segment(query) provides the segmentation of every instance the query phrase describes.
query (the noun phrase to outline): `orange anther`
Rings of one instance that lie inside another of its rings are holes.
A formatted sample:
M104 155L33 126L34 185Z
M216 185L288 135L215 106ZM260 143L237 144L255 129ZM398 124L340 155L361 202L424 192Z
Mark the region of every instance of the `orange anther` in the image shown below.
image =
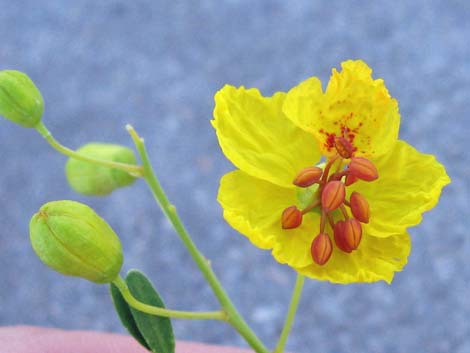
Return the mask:
M321 168L314 166L310 167L308 167L303 169L296 177L293 181L293 184L300 187L306 187L310 186L319 181L322 175L323 171Z
M284 210L282 214L281 219L282 228L285 229L291 229L296 228L301 225L302 221L302 212L295 206L290 206Z
M335 242L339 249L345 252L349 253L357 249L360 243L362 236L362 231L361 224L355 218L351 218L344 221L340 221L335 224L334 231L334 236Z
M367 201L364 196L363 196L357 192L353 192L351 195L350 199L350 203L351 211L354 217L359 221L363 223L368 223L369 221L370 214L369 205Z
M335 223L334 228L334 239L336 244L339 249L345 252L350 253L352 250L345 241L344 238L344 227L345 221L339 221Z
M358 178L350 173L349 172L346 176L345 181L345 186L348 186L354 183L358 180L359 180Z
M311 254L314 262L321 266L325 264L330 259L332 252L332 243L330 237L325 233L321 233L315 237L311 245Z
M340 181L331 181L327 183L322 192L321 199L322 207L327 213L336 209L344 202L345 196L345 185Z
M359 245L361 241L362 235L362 227L359 221L353 218L351 218L345 221L344 220L344 225L342 231L344 242L350 250L356 250Z
M369 160L365 158L361 157L354 157L349 164L348 169L349 173L358 178L365 181L372 181L378 179L378 172L374 164Z

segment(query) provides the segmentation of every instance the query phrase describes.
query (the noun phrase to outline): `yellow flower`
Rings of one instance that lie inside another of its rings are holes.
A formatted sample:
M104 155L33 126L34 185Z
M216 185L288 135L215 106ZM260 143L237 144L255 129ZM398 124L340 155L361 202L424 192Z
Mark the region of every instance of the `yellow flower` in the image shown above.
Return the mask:
M385 281L390 283L395 272L401 270L406 263L411 247L407 228L420 223L424 212L434 207L444 186L450 182L443 166L431 155L421 153L405 142L398 139L400 118L397 101L390 96L382 80L371 78L372 71L363 61L343 61L340 73L334 69L326 90L322 91L321 82L315 77L307 79L286 93L279 92L270 97L263 97L257 89L237 88L227 85L216 94L213 125L223 152L238 169L222 177L218 197L228 223L261 249L271 249L276 260L311 278L339 283Z

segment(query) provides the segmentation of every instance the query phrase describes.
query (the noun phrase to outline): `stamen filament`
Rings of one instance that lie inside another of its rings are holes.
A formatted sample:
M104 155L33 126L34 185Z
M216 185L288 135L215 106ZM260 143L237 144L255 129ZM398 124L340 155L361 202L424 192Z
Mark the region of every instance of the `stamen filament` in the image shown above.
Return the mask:
M342 212L345 219L345 220L349 219L349 216L347 211L343 203L340 207L341 211Z
M323 184L326 182L329 175L329 173L330 169L333 164L340 156L337 154L331 158L327 163L325 167L321 181L322 185Z
M302 214L304 214L308 212L316 207L320 205L321 201L319 200L317 200L313 202L312 203L302 210L301 211Z
M323 208L322 211L320 225L320 234L324 233L325 226L326 222L326 217L327 219L326 215L327 213Z
M344 158L340 157L342 158L339 158L337 167L336 168L336 173L340 172L341 166L342 168L342 163Z
M331 212L327 212L329 213L326 213L326 215L328 219L330 225L333 231L335 223L332 215Z
M343 170L345 171L338 172L338 171L331 175L328 179L328 181L332 180L333 177L336 180L340 180L343 178L341 177L347 176L349 172L348 170Z

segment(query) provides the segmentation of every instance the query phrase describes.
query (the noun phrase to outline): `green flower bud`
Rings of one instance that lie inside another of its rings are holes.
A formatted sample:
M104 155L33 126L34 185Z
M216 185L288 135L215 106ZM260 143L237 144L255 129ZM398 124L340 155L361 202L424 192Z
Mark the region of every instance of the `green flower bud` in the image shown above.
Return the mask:
M0 115L24 127L33 128L39 123L44 112L44 103L43 98L39 90L27 75L21 72L12 70L4 70L0 72Z
M110 226L88 206L74 201L63 200L50 202L43 205L30 221L30 239L34 250L41 260L48 266L62 274L84 278L97 283L108 283L114 280L119 274L123 261L122 248L118 237Z
M68 159L65 169L67 179L70 185L76 192L88 195L106 195L118 188L132 184L136 178L132 176L127 172L86 162L72 158ZM136 164L136 159L133 151L126 147L112 144L96 143L89 143L78 149L77 152L84 155L98 159L124 163L129 164Z

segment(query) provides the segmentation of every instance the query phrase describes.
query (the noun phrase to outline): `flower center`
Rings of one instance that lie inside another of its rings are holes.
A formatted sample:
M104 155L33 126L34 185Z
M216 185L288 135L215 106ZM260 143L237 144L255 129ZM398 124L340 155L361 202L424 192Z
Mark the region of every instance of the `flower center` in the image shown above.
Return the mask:
M357 192L352 192L349 199L346 199L346 188L357 181L371 182L378 178L378 172L374 164L368 159L361 157L354 157L354 150L349 142L342 138L337 138L335 142L336 154L321 166L310 166L300 171L292 183L305 191L300 193L303 206L302 210L294 206L287 207L283 212L281 218L282 229L292 229L300 226L304 215L309 212L317 212L321 214L319 231L311 243L311 252L313 260L320 265L326 264L330 258L333 250L333 243L330 236L326 230L326 225L330 226L337 248L346 253L350 253L359 247L362 236L362 228L361 223L368 223L370 218L368 202L365 197ZM333 213L340 210L341 219L336 221Z

